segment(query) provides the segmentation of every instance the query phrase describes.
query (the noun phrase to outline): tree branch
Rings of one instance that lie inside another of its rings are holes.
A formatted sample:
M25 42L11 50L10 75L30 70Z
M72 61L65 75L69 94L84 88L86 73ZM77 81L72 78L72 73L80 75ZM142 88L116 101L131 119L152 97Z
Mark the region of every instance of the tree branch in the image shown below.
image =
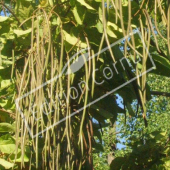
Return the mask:
M170 93L164 92L155 91L151 91L151 95L159 95L163 96L170 97Z
M21 25L21 23L17 16L15 14L9 7L4 4L5 3L0 2L0 6L1 5L7 9L15 18L18 22L19 25ZM24 27L22 26L21 27L24 31Z

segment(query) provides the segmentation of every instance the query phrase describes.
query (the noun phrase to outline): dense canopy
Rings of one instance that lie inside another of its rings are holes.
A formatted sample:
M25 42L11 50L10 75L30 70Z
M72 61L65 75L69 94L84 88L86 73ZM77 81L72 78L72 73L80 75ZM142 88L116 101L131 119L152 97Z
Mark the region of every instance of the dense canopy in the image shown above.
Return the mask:
M170 133L169 119L170 109L169 99L170 95L169 83L170 77L170 0L72 0L68 1L62 0L0 0L0 7L0 169L45 169L50 170L69 169L101 169L122 170L165 169L170 169L170 145L169 141ZM124 150L118 147L119 143L124 143Z

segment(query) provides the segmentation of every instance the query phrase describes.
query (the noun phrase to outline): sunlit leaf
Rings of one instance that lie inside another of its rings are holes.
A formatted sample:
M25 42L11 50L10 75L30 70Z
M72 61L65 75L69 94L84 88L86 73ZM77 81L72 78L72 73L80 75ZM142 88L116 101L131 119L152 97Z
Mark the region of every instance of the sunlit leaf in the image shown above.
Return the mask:
M0 22L2 22L6 21L9 17L1 16L0 17Z
M0 123L0 132L15 132L15 130L14 126L8 123Z
M27 30L14 30L14 33L19 37L24 35L28 35L31 31L32 29L31 28Z
M80 4L91 10L96 10L94 8L89 5L89 4L84 1L86 0L77 0Z
M9 162L5 160L0 158L0 165L2 165L4 167L6 168L4 169L8 169L13 167L14 165L14 164Z

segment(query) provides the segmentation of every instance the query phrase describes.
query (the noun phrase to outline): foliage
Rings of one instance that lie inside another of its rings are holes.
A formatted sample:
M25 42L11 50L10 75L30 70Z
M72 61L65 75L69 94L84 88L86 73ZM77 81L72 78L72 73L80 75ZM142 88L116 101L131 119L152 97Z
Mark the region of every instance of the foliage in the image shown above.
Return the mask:
M148 126L146 129L142 121L142 116L136 115L136 118L127 117L126 124L124 123L125 121L124 117L121 114L118 119L119 121L118 128L123 133L117 138L124 139L123 144L127 147L123 149L116 152L116 160L115 158L110 166L114 169L155 169L169 169L169 147L170 147L169 143L170 127L169 122L170 114L170 108L169 97L163 96L152 96L152 100L147 103ZM155 75L151 74L148 79L148 82L152 90L168 92L170 91L169 87L169 82L168 78ZM134 109L136 109L136 103L133 104ZM121 142L123 141L118 141Z
M102 143L102 137L99 129L103 127L109 128L108 121L113 127L119 113L123 113L127 119L126 110L121 108L116 101L116 93L123 98L124 106L135 121L139 118L134 115L132 104L136 99L140 108L138 116L144 120L145 126L148 124L147 117L152 116L147 114L147 100L151 99L150 89L146 81L146 72L148 68L152 68L152 73L168 77L170 68L169 56L170 42L169 33L170 23L168 19L170 12L169 7L169 3L162 1L155 0L153 4L151 1L111 0L112 1L97 0L93 1L87 0L73 0L67 1L45 0L41 1L31 0L20 0L12 1L9 0L0 2L1 10L5 16L0 16L0 95L0 122L1 143L0 147L1 153L0 165L5 168L28 169L93 169L92 152L102 152L102 145L107 145ZM94 104L86 108L87 104L132 79L136 80L127 85ZM110 72L107 72L103 78L103 71L107 67L111 68L116 61L118 62L117 66L119 73L114 70L114 79L109 80ZM128 34L129 38L102 52L101 49L113 43ZM143 43L144 42L152 55L157 68L153 70L153 64L148 57L148 52ZM98 53L98 56L83 62L83 57L78 59L79 55L75 55L79 51L82 57L91 56ZM156 135L153 140L148 137L148 143L154 142L153 152L157 151ZM82 87L78 91L79 95L77 99L75 92L70 90L71 87ZM139 28L142 36L130 35L129 32L135 31ZM148 151L147 148L140 146L136 151L138 155L144 151ZM101 86L94 84L93 76L100 83L104 78L104 84ZM61 123L46 131L46 128L62 120ZM56 75L60 75L57 80L49 83L48 80L53 79ZM77 65L76 59L82 61L78 71ZM126 60L121 60L125 55L131 64L129 65ZM44 82L48 82L43 88L34 89L41 86ZM115 158L111 165L113 166L116 160L125 158ZM78 86L81 81L85 81L85 85ZM158 44L160 36L164 42ZM84 107L82 113L77 110ZM130 153L125 159L131 159ZM165 154L161 144L160 146L161 151ZM137 65L134 61L140 59ZM70 113L77 113L74 117ZM123 63L126 69L121 68ZM18 98L16 101L16 109L14 100ZM70 95L75 99L71 100ZM71 58L74 54L76 58ZM30 94L23 97L24 94ZM64 121L65 117L69 118ZM34 139L32 135L36 135Z

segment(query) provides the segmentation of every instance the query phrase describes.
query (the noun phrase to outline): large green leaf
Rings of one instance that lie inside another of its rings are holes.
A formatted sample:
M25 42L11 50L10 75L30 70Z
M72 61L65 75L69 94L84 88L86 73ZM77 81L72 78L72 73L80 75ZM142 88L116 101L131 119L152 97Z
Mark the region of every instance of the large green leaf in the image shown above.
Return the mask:
M15 132L15 130L14 126L8 123L0 123L0 132Z
M122 165L124 164L125 159L121 157L118 157L114 159L110 165L110 169L113 170L120 170Z
M99 139L100 143L102 143L102 139L101 132L97 129L96 129L92 132L94 132L94 136L95 136Z
M79 5L76 5L73 9L72 11L75 18L75 19L80 26L81 24L82 26L83 22L85 16L86 10L84 9L85 8Z
M0 110L0 122L10 122L13 120L10 116L8 112L2 109ZM0 103L1 106L1 103ZM1 101L0 101L1 102Z
M17 157L15 160L15 154L12 154L10 157L11 161L14 162L22 162L22 154L20 148L18 151ZM28 154L26 149L24 156L24 162L28 162L29 160L29 156L26 154Z
M11 82L9 78L8 80L4 80L0 81L0 88L5 88L10 86L11 84Z
M12 61L10 59L9 60L7 56L5 56L1 55L1 60L2 60L1 64L3 65L0 65L0 70L6 68L8 66L12 65Z
M111 22L107 22L107 33L110 37L115 38L120 37L120 39L122 35L123 37L123 33L121 28L119 27L117 27L119 26Z
M170 62L167 58L163 57L160 55L156 55L152 54L153 59L155 60L164 66L168 69L170 70ZM159 69L158 67L157 69Z
M82 48L86 48L87 47L86 43L80 42L82 41L78 42L78 38L74 36L69 34L69 33L64 30L63 31L65 37L65 41L69 42L68 43L72 45L76 45L77 43L77 47L80 43L81 47Z
M109 26L107 26L107 33L110 37L115 38L117 38L117 35L111 30Z
M103 152L104 150L103 146L101 145L103 144L97 143L95 145L95 149L98 151Z
M6 169L12 168L14 165L14 164L9 162L5 160L0 158L0 165L1 165Z
M7 20L8 18L9 17L1 16L0 17L0 22L3 22Z
M96 27L99 33L103 33L103 25L101 21L99 19L96 25Z
M10 134L7 134L0 137L0 145L11 144L15 144L15 140L14 139Z
M135 114L132 108L130 103L128 102L126 105L127 108L129 113L131 116L135 116Z
M0 145L0 151L3 153L9 154L14 153L16 146L15 144L6 144L8 145L4 144L6 145Z
M86 31L85 31L91 44L93 44L97 46L99 46L99 43L101 40L102 35L98 32L97 28L93 27L94 28L86 29Z
M76 2L76 0L70 0L69 2L71 6L74 6Z
M16 146L15 141L10 134L7 134L0 137L0 151L3 153L10 154L14 153Z
M170 63L168 59L159 55L155 54L151 54L153 59L156 66L156 69L152 70L152 72L157 74L160 75L169 77L170 67ZM152 64L148 62L148 64L147 62L149 68L151 68Z
M102 115L98 113L99 112L95 109L91 109L90 107L89 111L90 115L99 122L105 123L106 118Z
M35 5L36 4L30 1L29 3L29 1L21 0L22 1L17 1L17 4L15 10L16 10L15 12L18 18L21 22L23 21L31 16L32 16L33 12L35 9L34 10ZM27 25L31 26L31 20L28 20L24 25L24 26Z
M32 29L31 28L27 30L14 30L14 32L18 37L22 36L26 35L25 36L29 34L29 32L30 34Z
M89 4L84 1L86 0L77 0L80 4L84 6L88 9L92 10L96 10L94 8L89 5Z
M113 116L113 114L106 110L102 108L101 108L98 106L94 104L91 106L91 109L95 109L96 113L101 114L103 116L107 119L114 117Z
M14 44L12 43L14 42L8 39L4 42L4 46L1 52L1 54L7 57L12 57L12 52L13 46ZM8 30L8 28L5 29ZM0 32L1 34L1 29Z

